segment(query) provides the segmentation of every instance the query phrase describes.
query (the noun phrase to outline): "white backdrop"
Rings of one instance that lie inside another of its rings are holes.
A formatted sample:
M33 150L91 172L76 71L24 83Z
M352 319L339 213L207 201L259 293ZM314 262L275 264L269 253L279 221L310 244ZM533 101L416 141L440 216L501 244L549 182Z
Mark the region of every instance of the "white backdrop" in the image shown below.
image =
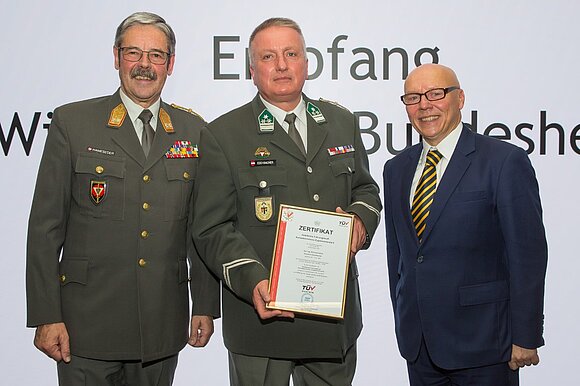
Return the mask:
M374 134L363 134L367 149L373 149L370 159L373 176L381 183L382 165L392 155L386 139L393 133L390 147L401 151L406 142L407 119L398 97L402 92L403 77L417 64L436 60L455 69L466 92L463 120L477 124L478 133L490 128L490 135L509 137L511 142L529 151L539 179L550 252L545 303L545 347L540 349L541 365L521 372L523 386L576 385L580 332L578 328L580 287L577 283L580 260L571 240L576 237L578 206L565 203L567 198L575 195L580 183L573 177L580 166L580 117L577 106L580 81L577 70L580 54L577 48L580 5L577 1L489 0L484 2L468 1L316 1L297 0L290 2L254 1L239 2L214 0L210 3L144 0L135 5L128 1L106 0L97 2L24 0L19 2L2 1L0 115L2 151L0 155L0 239L3 247L0 256L4 272L0 286L0 336L5 348L0 353L1 385L56 385L55 365L32 346L33 330L25 328L25 304L24 277L26 225L38 166L51 111L60 104L115 92L119 82L113 63L112 47L115 29L121 20L134 11L147 10L161 14L172 25L177 35L177 62L163 93L163 100L194 108L209 121L252 98L256 89L246 77L244 52L251 29L270 16L292 17L301 25L311 52L309 73L317 75L305 85L307 95L335 100L361 115L361 128L374 127ZM394 338L392 313L388 294L384 233L380 228L370 250L359 255L365 327L359 342L359 358L355 385L406 385L406 365L399 355ZM187 348L181 353L175 385L227 385L227 359L218 324L215 336L204 350ZM419 139L413 132L413 144Z

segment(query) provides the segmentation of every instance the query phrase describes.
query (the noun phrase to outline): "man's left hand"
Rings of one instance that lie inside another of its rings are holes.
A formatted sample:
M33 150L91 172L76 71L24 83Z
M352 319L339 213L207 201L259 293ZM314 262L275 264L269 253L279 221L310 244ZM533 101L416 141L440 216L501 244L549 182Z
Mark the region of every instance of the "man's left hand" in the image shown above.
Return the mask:
M353 236L352 234L351 249L350 260L352 260L357 252L362 248L365 243L367 234L366 229L361 219L355 214L354 217ZM348 214L341 207L337 207L336 210L337 213Z
M204 347L209 342L210 338L214 331L213 318L214 317L202 315L194 315L191 319L190 335L188 342L190 346L197 347Z
M528 349L512 344L512 352L511 359L508 364L512 370L516 370L523 367L533 365L537 365L540 361L539 357L537 353L537 349Z

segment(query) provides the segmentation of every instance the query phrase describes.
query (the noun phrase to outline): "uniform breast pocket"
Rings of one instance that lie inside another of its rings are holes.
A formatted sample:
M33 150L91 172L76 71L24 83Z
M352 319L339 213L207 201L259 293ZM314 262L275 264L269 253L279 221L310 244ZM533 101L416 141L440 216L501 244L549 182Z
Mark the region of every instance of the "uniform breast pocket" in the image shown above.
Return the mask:
M124 220L125 192L125 159L121 157L110 157L93 154L80 153L76 161L73 186L76 186L74 193L76 196L74 198L80 209L81 214L99 218L105 218L115 220Z
M197 161L194 159L164 159L164 163L167 177L167 185L164 190L165 218L166 221L172 221L182 219L186 217L191 203L193 186L195 180Z
M287 193L288 182L286 169L279 167L255 167L253 168L244 168L238 169L239 195L240 204L238 209L241 213L239 217L243 220L249 221L249 225L254 226L275 225L277 220L278 207L280 203L283 203Z
M354 156L342 156L341 158L331 159L329 163L334 177L334 189L336 196L337 203L341 205L348 205L351 201L352 181L353 175L355 172L355 165Z

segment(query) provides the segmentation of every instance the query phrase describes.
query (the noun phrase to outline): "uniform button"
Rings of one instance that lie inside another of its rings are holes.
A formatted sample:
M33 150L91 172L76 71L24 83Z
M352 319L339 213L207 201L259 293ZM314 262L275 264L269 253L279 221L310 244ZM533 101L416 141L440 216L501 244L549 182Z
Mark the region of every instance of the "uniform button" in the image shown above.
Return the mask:
M60 276L60 282L64 283L66 280L66 276L67 275L63 274L61 275Z
M313 200L316 202L318 202L320 198L318 194L314 194L313 196Z
M184 172L183 174L183 178L186 180L187 180L191 177L190 176L188 172Z
M148 235L148 231L144 230L141 232L141 236L144 240L145 239L147 238L149 234Z
M307 167L307 172L310 173L314 172L313 171L312 167L310 166Z
M263 180L259 182L259 187L263 189L267 187L267 182Z
M104 172L104 168L103 167L99 165L100 166L96 166L95 170L97 174L102 174Z
M150 207L149 203L145 202L142 204L142 208L147 211L148 209L149 211Z
M148 175L144 175L142 178L144 182L148 182L150 181L150 177Z
M147 263L145 259L141 258L140 260L139 258L138 264L140 267L144 267L146 264Z
M424 259L425 258L421 255L422 256L418 256L417 261L418 263L422 263Z

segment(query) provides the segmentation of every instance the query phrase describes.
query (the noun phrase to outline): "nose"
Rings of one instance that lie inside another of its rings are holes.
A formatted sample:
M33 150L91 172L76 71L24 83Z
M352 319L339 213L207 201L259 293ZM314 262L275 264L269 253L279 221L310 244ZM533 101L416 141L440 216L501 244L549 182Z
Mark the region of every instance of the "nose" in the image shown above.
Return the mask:
M142 67L149 67L151 63L150 64L149 56L148 52L143 52L141 57L139 61L139 65Z
M419 108L422 109L427 109L431 107L431 102L427 99L426 95L421 95L421 98L419 104Z
M287 69L287 65L286 56L284 55L279 55L276 60L276 69L279 71L283 71Z

